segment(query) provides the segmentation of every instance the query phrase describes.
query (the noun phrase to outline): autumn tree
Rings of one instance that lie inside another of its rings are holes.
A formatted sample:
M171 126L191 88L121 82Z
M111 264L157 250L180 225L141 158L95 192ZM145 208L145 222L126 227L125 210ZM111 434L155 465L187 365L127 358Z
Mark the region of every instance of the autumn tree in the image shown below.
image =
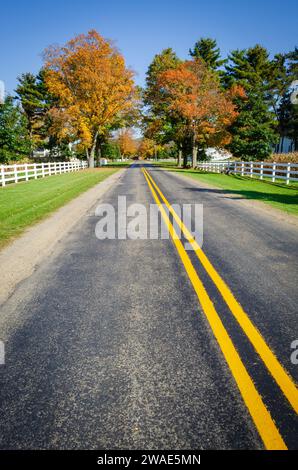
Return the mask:
M138 152L139 156L143 159L152 157L153 156L154 156L156 149L156 144L154 141L154 140L144 137L140 142L138 148Z
M164 91L164 99L169 103L169 107L175 115L178 112L185 121L187 129L192 138L192 162L194 168L197 164L198 145L202 149L210 145L225 145L230 141L230 136L227 130L228 126L233 122L237 115L236 109L232 99L230 91L223 91L220 86L218 77L214 72L205 65L203 61L197 59L193 61L187 61L181 64L175 69L169 70L162 73L159 78L160 85Z
M159 78L162 73L168 70L173 70L181 64L181 61L171 47L163 50L160 54L156 54L146 73L146 88L143 95L145 107L143 118L143 129L145 137L151 140L155 140L158 144L163 145L170 142L175 142L178 150L178 165L181 165L182 159L182 148L186 138L186 134L182 116L177 113L175 114L172 109L169 109L169 104L164 98L164 90Z
M130 157L136 153L137 148L135 140L131 129L121 129L118 134L117 138L117 142L120 150L121 156L126 157Z
M130 112L136 104L136 90L133 78L133 72L127 68L123 57L112 44L93 29L86 35L82 34L69 41L64 47L58 47L52 46L45 51L46 84L49 90L58 100L58 104L51 111L51 116L53 121L52 132L63 140L67 135L70 140L79 139L81 146L85 149L90 167L93 167L96 151L100 143L117 122L121 122L121 117Z

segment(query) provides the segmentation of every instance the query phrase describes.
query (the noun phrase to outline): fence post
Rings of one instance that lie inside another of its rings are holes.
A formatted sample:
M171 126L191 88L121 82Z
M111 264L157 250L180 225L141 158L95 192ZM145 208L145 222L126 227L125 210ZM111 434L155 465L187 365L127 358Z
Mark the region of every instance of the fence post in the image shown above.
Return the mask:
M244 176L244 162L241 162L241 176Z
M286 182L287 186L290 182L290 178L291 168L291 163L288 163L287 165Z
M42 163L42 176L44 179L45 176L44 163Z
M28 165L26 162L25 167L25 180L28 181L29 180L28 171Z
M49 172L48 170L48 175L51 176L52 175L51 168L52 163L50 162L48 162L48 168Z
M37 179L37 165L38 164L34 163L34 179Z
M250 176L252 179L253 175L253 162L250 162Z
M4 165L1 165L1 179L2 187L6 186L5 185L5 172Z
M19 182L18 181L18 177L17 164L15 164L14 167L14 173L15 183Z
M59 162L59 173L62 174L62 162Z
M261 162L260 171L260 179L263 180L264 168L264 164L265 163Z
M272 182L275 182L276 176L276 162L273 162L272 178Z

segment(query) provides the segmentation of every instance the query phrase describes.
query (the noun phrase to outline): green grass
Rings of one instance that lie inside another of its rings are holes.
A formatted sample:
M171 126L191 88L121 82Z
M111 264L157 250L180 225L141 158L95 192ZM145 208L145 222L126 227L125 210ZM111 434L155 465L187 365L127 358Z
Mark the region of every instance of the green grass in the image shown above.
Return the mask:
M178 160L174 159L170 161L166 161L160 162L158 160L156 161L149 161L147 162L151 164L163 168L173 168L177 167L177 161ZM145 162L146 164L146 159Z
M111 162L113 161L108 162L108 165L105 167L114 168L125 168L130 166L133 162L133 160L128 160L130 161Z
M11 184L3 188L0 186L0 247L2 247L15 237L19 235L29 226L39 221L69 201L117 171L117 169L107 168L86 170L54 176L44 178L27 182L21 182L17 184Z
M197 170L185 169L172 169L172 171L181 172L190 177L196 180L201 181L220 189L214 190L218 192L221 188L223 194L229 194L242 197L247 199L258 200L291 214L298 215L298 184L286 185L282 183L274 183L267 181L261 181L256 179L252 179L248 177L242 177L238 175L230 175L220 174L201 172ZM212 188L210 188L209 192L212 192Z

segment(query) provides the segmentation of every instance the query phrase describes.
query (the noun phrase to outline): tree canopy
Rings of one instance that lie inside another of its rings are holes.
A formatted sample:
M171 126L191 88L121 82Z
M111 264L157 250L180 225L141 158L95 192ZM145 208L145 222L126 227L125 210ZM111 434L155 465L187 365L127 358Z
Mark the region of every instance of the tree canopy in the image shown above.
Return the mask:
M22 112L19 106L15 106L13 98L9 95L5 100L3 104L0 105L0 163L7 163L11 160L17 160L24 157L28 157L30 155L32 147L30 137L28 132L26 116Z
M220 67L225 64L226 60L221 58L221 53L216 40L211 38L202 38L196 42L193 49L189 49L189 53L191 57L195 59L199 59L203 60L206 65L213 70L217 70Z
M94 157L98 143L120 118L131 111L136 104L136 88L134 84L134 73L126 67L124 59L115 47L92 29L87 35L80 35L70 41L64 47L50 47L45 52L45 67L46 73L45 80L50 93L54 95L58 101L57 105L50 111L53 122L52 130L61 138L67 136L71 139L79 139L82 147L86 150L90 166L94 166Z

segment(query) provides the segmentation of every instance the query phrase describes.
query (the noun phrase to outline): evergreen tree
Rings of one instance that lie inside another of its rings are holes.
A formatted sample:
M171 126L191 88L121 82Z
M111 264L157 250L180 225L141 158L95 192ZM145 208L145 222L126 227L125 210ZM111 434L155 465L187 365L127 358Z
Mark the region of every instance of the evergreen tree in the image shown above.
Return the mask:
M287 67L288 79L290 86L287 93L286 97L288 106L286 107L288 123L286 133L288 137L292 139L294 143L294 150L298 152L298 102L297 104L298 88L297 84L298 78L298 48L295 46L295 50L291 52L286 55L287 61ZM291 87L294 83L295 81L295 88L294 91Z
M32 148L32 144L27 128L28 123L26 117L19 107L14 105L14 99L9 95L5 100L4 104L0 105L0 163L7 163L11 160L19 160L25 157L29 157Z
M288 65L289 75L294 78L298 79L298 47L295 47L294 51L289 52L286 56L286 57L288 61Z
M298 133L297 110L297 105L293 99L293 85L296 81L296 87L297 89L298 67L298 49L296 48L295 50L286 54L276 54L272 62L271 85L271 89L268 95L269 101L275 114L277 122L277 128L280 138L280 143L278 146L278 151L281 151L283 147L283 140L287 137L294 141L294 149L298 150Z
M163 102L162 95L163 91L158 83L158 79L161 73L167 70L173 69L177 67L181 62L181 61L171 47L163 50L160 54L156 54L152 62L149 66L146 75L146 88L144 94L144 101L145 105L149 106L152 113L158 115L166 111L166 107Z
M28 129L30 137L36 146L40 144L45 138L47 133L46 114L51 104L51 98L47 90L44 79L45 72L42 69L37 76L30 73L25 73L18 77L18 81L19 83L16 90L17 97L20 101L25 114L26 114L28 125Z
M221 58L220 48L219 50L216 40L209 38L202 38L195 43L193 50L189 49L189 53L191 57L203 60L207 66L213 70L218 70L221 66L225 64L226 60Z
M273 65L269 59L269 55L266 49L258 45L247 50L235 50L230 54L224 77L224 82L226 87L230 87L235 84L241 85L244 89L246 94L246 99L236 99L238 107L239 115L237 119L230 129L233 137L229 147L232 153L238 158L248 160L256 160L265 159L271 154L273 145L277 142L276 121L271 105L270 96L275 78Z

